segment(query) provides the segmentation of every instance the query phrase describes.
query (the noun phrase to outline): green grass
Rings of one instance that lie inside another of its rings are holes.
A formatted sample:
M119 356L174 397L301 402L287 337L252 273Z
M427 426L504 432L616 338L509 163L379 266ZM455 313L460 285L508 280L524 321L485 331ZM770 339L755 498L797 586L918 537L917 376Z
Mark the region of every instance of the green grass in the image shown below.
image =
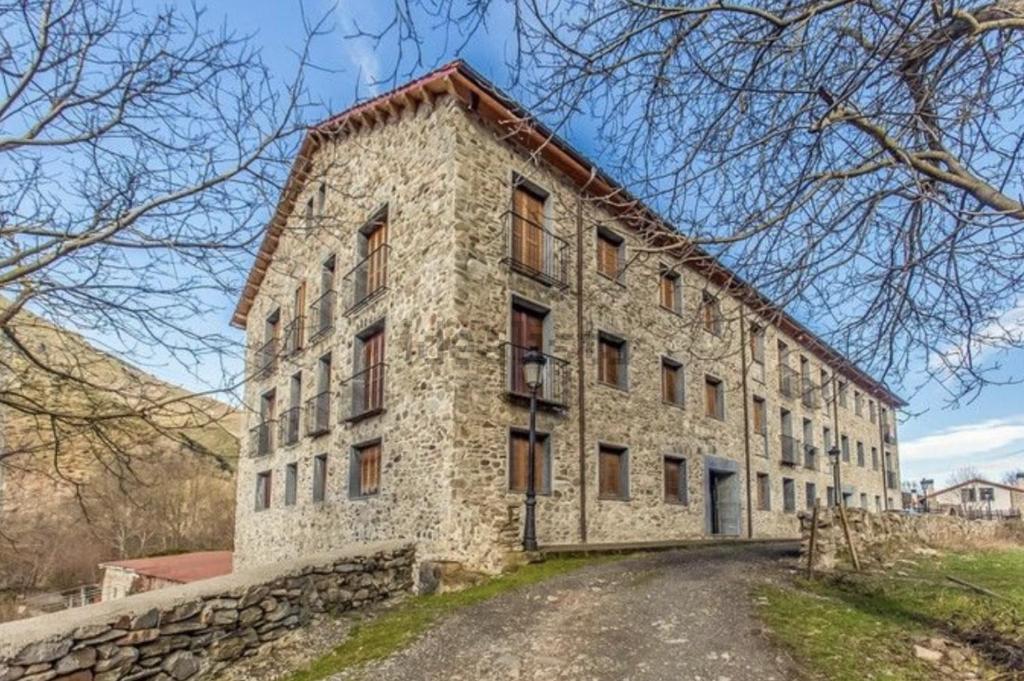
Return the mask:
M913 642L932 635L963 640L979 634L1016 645L1024 645L1024 549L946 555L941 558L921 558L916 566L904 570L911 579L860 576L848 579L812 581L797 579L790 588L762 587L756 591L760 614L773 633L815 677L835 681L871 679L891 681L914 681L934 678L935 668L913 656ZM956 576L1006 596L1008 600L998 600L957 587L945 580L945 575ZM1000 669L995 661L991 661L991 671Z
M406 646L441 618L461 608L485 601L512 590L540 582L553 577L570 572L586 565L618 559L625 556L603 556L599 557L572 557L549 559L539 563L530 564L458 592L414 597L355 626L344 642L329 653L319 658L304 668L287 677L287 681L316 681L350 668L383 658Z

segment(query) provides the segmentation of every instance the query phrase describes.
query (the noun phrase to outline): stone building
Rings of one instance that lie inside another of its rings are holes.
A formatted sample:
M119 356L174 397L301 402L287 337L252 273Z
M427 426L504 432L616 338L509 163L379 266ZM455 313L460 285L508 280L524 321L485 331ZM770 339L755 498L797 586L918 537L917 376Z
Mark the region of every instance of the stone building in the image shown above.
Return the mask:
M677 540L715 535L762 538L798 536L797 511L835 495L826 450L837 437L843 450L840 491L848 504L879 511L901 505L894 411L904 403L713 259L694 248L650 251L673 231L619 186L463 63L455 62L312 128L301 149L232 321L247 331L250 373L245 395L253 410L248 448L239 468L235 565L249 565L376 539L416 540L419 559L451 560L484 570L498 569L520 543L528 413L520 362L525 348L536 346L547 355L538 420L538 534L541 545Z

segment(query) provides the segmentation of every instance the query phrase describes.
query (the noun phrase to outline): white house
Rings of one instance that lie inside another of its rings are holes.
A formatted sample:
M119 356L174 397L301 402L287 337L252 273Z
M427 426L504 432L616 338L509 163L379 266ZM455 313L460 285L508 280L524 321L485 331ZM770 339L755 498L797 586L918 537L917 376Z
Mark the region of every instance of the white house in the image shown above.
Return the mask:
M924 495L921 501L923 509L932 512L943 512L972 517L1020 517L1024 504L1024 473L1017 476L1017 484L1013 486L975 478L935 491L931 480L922 481Z

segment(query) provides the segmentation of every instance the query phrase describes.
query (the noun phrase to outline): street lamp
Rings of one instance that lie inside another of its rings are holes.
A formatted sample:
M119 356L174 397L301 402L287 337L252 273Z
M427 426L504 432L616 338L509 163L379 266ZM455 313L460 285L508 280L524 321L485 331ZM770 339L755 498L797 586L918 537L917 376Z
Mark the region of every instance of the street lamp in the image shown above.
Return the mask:
M832 465L833 473L834 502L837 509L841 504L840 471L840 449L834 445L828 451L829 458Z
M537 543L535 522L536 488L535 482L536 478L535 452L536 440L536 400L537 394L543 382L543 369L546 363L546 357L536 348L530 348L523 357L523 369L524 381L530 392L530 401L527 466L527 485L525 505L525 520L523 540L523 547L525 551L536 551L538 547Z

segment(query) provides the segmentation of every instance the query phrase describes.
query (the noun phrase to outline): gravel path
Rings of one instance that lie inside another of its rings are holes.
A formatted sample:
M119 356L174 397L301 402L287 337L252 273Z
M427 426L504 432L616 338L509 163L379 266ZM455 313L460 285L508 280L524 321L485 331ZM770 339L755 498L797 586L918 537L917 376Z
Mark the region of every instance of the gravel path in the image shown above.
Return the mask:
M779 573L781 558L795 550L793 545L726 545L654 554L593 566L463 609L442 621L414 644L384 660L364 668L332 677L336 681L371 679L375 681L429 681L574 680L780 681L799 678L788 661L763 638L749 599L750 586Z

